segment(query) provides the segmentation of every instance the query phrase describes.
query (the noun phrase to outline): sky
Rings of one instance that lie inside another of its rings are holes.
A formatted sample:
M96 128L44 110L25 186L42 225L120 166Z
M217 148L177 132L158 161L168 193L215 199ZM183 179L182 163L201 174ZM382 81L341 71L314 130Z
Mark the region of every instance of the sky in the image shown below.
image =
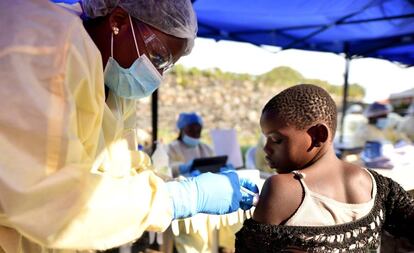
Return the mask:
M177 64L181 64L186 67L196 67L200 69L207 69L218 68L224 71L239 73L246 73L256 75L267 72L278 66L288 66L300 72L304 77L318 79L327 81L332 84L339 85L344 84L345 60L343 56L330 53L323 53L298 50L291 50L281 51L275 47L258 47L251 44L238 42L222 41L217 42L210 39L197 38L191 54L181 58ZM397 93L409 89L414 88L414 67L408 68L383 60L370 58L364 58L360 59L354 59L350 62L349 79L349 83L357 83L364 87L366 92L364 102L370 103L376 101L387 99L391 93Z

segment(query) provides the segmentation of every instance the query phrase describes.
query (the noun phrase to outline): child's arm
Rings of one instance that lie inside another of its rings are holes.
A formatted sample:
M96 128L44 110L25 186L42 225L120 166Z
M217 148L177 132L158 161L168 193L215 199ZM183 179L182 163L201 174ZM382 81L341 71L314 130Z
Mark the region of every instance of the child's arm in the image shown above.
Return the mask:
M399 184L388 178L386 178L388 182L388 194L386 197L385 209L386 214L384 228L385 230L395 236L400 237L404 237L410 240L411 243L414 243L414 200L411 195L402 188Z
M273 224L282 224L293 215L302 202L303 191L299 181L295 179L293 174L278 174L280 175L275 175L267 179L263 186L257 206L254 212L253 219L260 223Z
M300 232L296 234L297 230L283 230L284 226L280 225L294 213L300 204L302 199L302 188L299 182L294 179L292 174L278 174L267 179L262 188L258 203L254 212L253 219L246 220L241 230L236 235L236 253L266 252L307 252L294 249L290 249L294 241L290 239L293 236L299 238Z

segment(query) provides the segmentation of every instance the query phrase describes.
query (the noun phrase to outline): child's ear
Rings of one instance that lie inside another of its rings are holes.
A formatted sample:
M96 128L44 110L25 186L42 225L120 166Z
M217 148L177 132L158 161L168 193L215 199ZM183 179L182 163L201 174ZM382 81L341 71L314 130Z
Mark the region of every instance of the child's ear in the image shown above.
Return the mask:
M309 150L313 148L314 147L321 147L323 143L325 143L328 139L329 135L329 131L327 126L324 124L316 124L308 129L307 132L311 138L312 142L311 146L309 149Z

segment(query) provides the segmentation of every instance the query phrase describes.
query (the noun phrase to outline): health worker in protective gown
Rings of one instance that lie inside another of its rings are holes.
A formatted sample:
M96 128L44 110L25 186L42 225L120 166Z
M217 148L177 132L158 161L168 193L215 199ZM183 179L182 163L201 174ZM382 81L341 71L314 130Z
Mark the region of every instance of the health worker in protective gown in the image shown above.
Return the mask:
M145 230L163 231L173 219L189 217L198 213L222 214L235 211L250 198L240 192L240 187L255 188L249 181L239 179L235 172L207 173L178 182L165 182L153 173L150 159L145 153L135 150L134 133L135 121L134 100L148 96L161 84L163 72L174 64L181 56L190 53L198 28L190 0L85 0L76 8L68 8L43 0L0 0L0 24L4 29L0 42L0 93L1 97L0 136L0 252L69 252L87 250L101 250L121 245L139 238Z

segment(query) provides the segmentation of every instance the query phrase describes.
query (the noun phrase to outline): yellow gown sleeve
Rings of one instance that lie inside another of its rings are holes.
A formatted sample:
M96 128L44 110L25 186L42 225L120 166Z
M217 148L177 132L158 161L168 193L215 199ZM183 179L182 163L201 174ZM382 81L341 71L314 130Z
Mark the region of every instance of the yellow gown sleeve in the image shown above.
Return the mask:
M143 152L129 152L126 140L119 137L118 125L105 106L101 56L77 17L66 17L66 12L54 10L57 14L39 12L33 8L50 4L46 1L26 9L22 3L20 7L22 11L37 11L37 17L47 20L48 15L55 15L56 22L26 22L26 40L14 40L21 45L1 41L0 62L0 103L2 112L0 118L0 233L18 234L17 242L33 243L42 247L68 249L104 249L120 245L139 238L145 229L163 230L167 228L172 218L171 201L164 182L149 170L150 160ZM64 20L63 25L59 26L59 20ZM11 33L20 31L16 23L16 30ZM56 30L48 31L46 27ZM0 237L0 250L2 242Z
M113 92L109 91L108 99L107 97L106 102L109 108L118 119L122 119L123 125L123 132L122 137L128 141L128 145L130 150L137 150L138 143L137 140L136 124L137 120L136 110L136 100L131 99L127 99L117 96Z

